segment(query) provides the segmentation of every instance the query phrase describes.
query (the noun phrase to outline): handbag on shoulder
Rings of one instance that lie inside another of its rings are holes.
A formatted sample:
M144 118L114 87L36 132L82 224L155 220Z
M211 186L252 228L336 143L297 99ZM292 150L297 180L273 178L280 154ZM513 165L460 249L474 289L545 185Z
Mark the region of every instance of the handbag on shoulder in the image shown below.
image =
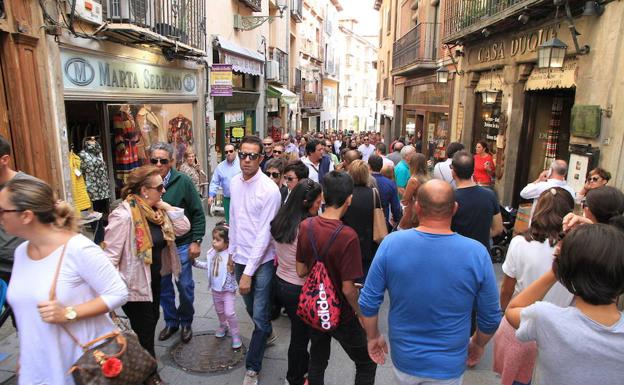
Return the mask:
M140 344L136 335L130 329L122 330L117 329L84 344L80 343L77 338L62 324L60 325L76 344L80 346L84 353L74 364L69 371L77 385L140 385L156 372L157 362ZM62 250L52 283L49 297L51 301L56 300L56 287L67 244L65 244Z
M388 235L388 230L385 217L382 206L378 190L375 188L373 188L374 207L373 214L373 240L377 243L381 243L385 236Z

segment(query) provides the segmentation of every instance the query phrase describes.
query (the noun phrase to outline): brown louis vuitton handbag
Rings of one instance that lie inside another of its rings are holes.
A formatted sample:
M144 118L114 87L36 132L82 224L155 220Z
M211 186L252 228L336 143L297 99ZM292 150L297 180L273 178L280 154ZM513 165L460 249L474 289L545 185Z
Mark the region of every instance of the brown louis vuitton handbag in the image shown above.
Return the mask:
M69 371L77 385L140 385L156 372L157 362L140 344L137 337L131 329L120 330L118 329L84 344L80 343L76 338L64 325L60 325L77 345L81 347L84 353L74 364ZM61 253L52 283L49 297L51 301L56 300L56 288L59 274L67 244L65 244Z

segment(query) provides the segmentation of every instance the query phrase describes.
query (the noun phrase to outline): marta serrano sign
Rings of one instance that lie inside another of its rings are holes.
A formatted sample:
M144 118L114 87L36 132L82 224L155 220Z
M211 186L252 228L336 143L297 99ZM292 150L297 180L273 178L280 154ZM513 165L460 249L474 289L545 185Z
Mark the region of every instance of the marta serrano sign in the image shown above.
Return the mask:
M61 62L64 88L68 91L111 93L124 93L140 95L169 95L188 96L197 94L197 73L192 70L171 68L147 64L140 62L132 62L118 58L88 54L70 51L61 51Z

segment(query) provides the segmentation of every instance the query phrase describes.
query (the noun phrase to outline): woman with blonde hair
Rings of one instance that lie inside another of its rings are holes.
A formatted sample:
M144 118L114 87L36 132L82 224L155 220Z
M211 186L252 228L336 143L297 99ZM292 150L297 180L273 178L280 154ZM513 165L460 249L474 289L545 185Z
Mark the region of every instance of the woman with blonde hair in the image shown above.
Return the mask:
M375 199L373 190L370 186L371 173L368 164L362 160L358 159L350 163L349 168L349 174L352 178L354 182L352 201L350 205L342 219L345 224L351 227L355 230L359 237L363 269L365 279L378 245L373 241L373 219L375 204Z
M109 215L109 224L105 230L104 251L112 263L120 272L129 289L128 303L122 307L128 317L132 328L137 333L140 344L155 358L154 343L156 326L160 315L159 311L161 276L172 273L178 277L181 267L174 238L189 232L190 224L181 208L174 207L165 202L161 198L165 190L159 168L150 165L137 168L130 173L126 185L122 190L123 202ZM163 384L156 372L149 383L155 384Z
M418 189L422 185L429 179L427 173L427 164L426 157L420 153L416 153L411 158L409 162L410 178L406 186L404 195L402 197L401 203L405 208L399 226L402 229L410 229L418 226L418 219L414 210Z
M202 189L206 184L206 175L197 161L196 155L192 147L188 147L184 154L184 160L180 166L179 171L185 174L190 178L194 185L197 191L202 195Z
M119 274L109 262L101 249L85 236L78 234L74 208L65 202L58 201L51 187L43 181L28 178L10 180L0 192L0 223L7 233L27 240L15 249L15 258L7 298L16 317L20 348L19 361L19 384L74 384L72 377L66 374L83 353L82 349L73 339L69 332L81 343L85 344L116 329L107 313L126 303L128 292Z

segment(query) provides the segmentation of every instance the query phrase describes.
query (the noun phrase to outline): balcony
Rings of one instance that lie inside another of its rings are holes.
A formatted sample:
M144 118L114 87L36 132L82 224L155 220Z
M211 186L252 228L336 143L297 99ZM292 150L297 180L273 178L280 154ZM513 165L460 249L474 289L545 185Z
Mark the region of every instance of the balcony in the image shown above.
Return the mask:
M393 69L392 74L404 76L436 68L437 50L437 34L440 24L436 23L420 23L413 28L393 44L393 55L392 59Z
M172 3L170 0L107 0L105 4L105 12L104 17L108 23L102 28L98 30L98 34L106 35L111 40L125 44L148 45L160 47L168 58L192 56L205 56L206 38L206 0L185 0Z
M288 54L275 47L270 47L270 60L278 61L279 65L279 76L276 81L281 84L286 85L288 84L288 71L289 67L288 60Z
M304 43L303 46L302 52L303 54L320 61L323 61L323 56L321 52L320 46L318 42L307 39Z
M310 92L305 92L302 96L301 108L312 109L323 109L323 96L324 95Z
M487 27L495 27L497 32L507 29L516 28L521 25L517 20L517 16L529 9L531 10L531 20L536 20L552 12L554 8L551 0L447 0L443 15L444 27L442 39L442 43L455 43L459 41L464 42L483 38L481 31Z
M262 10L262 0L239 0L239 2L250 8L253 12L261 12Z

